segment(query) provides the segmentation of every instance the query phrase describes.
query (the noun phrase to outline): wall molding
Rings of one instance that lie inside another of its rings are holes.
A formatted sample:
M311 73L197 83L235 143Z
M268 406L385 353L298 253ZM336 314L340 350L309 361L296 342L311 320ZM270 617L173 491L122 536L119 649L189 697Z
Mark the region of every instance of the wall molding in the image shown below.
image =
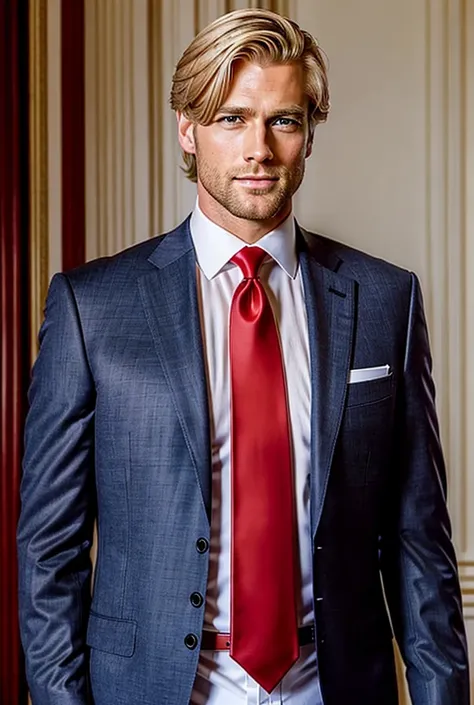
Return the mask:
M48 273L49 241L48 192L48 134L47 57L47 0L30 0L29 9L29 191L30 213L29 233L30 241L30 362L33 363L38 351L37 335L43 318L43 308L49 280Z
M474 561L459 561L459 570L460 574L464 616L466 620L474 620Z
M47 94L45 98L47 106L47 148L48 158L47 185L48 193L55 195L48 199L48 279L62 269L62 223L62 127L61 104L62 100L61 85L61 0L47 0L47 36L46 41L47 71ZM35 301L35 307L39 307L42 316L43 301Z
M426 305L431 337L440 421L449 480L449 502L453 524L453 535L459 554L463 557L468 549L467 527L466 456L467 441L465 383L466 375L465 296L466 285L463 266L466 234L465 221L465 184L464 161L465 139L465 87L463 81L465 57L464 19L465 11L465 0L426 0L426 105L426 158L427 212L426 253L428 280Z
M85 148L86 198L86 259L112 254L150 236L150 189L149 166L150 153L149 132L148 0L122 0L116 3L105 3L100 0L85 0L85 46L86 144Z

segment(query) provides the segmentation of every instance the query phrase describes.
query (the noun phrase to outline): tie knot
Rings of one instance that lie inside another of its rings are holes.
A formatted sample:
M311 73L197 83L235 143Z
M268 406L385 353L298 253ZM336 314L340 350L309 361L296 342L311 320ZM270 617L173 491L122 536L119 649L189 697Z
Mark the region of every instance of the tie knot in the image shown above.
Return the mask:
M231 258L230 260L240 268L245 278L256 278L261 265L262 265L263 261L267 254L264 250L258 247L244 247Z

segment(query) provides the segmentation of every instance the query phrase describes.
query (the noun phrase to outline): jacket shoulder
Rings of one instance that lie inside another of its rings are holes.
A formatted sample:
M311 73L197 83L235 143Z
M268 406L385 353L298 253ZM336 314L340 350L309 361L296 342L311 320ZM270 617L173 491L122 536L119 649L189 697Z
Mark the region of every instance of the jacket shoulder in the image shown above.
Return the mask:
M74 289L85 285L105 283L109 284L116 280L118 284L123 277L129 282L154 269L154 265L149 261L152 255L165 241L169 240L178 243L185 241L188 235L189 227L189 216L185 221L172 230L155 236L131 246L113 255L97 258L79 266L64 272Z
M100 257L89 261L65 272L64 273L74 287L93 282L98 283L102 280L108 280L135 272L137 276L150 269L148 258L156 248L169 234L167 232L131 246L113 255Z
M355 280L362 284L376 281L382 284L385 279L387 284L400 283L398 284L411 286L413 275L409 270L356 248L318 233L313 233L301 228L302 233L309 251L324 266L328 266L342 275Z

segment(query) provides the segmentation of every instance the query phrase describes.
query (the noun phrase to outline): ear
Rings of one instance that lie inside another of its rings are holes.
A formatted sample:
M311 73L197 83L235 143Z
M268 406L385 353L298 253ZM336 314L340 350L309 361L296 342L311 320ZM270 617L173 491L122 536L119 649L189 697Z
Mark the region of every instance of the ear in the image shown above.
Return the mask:
M305 157L306 159L310 157L312 153L313 146L314 130L314 126L310 127L307 144L306 149Z
M178 127L178 138L180 146L186 153L195 154L196 150L195 148L194 131L194 123L182 113L176 110L176 115Z

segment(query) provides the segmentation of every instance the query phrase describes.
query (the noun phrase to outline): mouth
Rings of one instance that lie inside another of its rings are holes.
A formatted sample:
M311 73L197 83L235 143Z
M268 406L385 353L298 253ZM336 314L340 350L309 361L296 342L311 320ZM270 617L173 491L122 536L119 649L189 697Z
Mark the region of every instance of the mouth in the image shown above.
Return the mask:
M243 186L256 189L262 189L269 188L275 184L278 180L278 177L275 177L267 175L247 175L245 176L235 177L235 180L239 182Z

